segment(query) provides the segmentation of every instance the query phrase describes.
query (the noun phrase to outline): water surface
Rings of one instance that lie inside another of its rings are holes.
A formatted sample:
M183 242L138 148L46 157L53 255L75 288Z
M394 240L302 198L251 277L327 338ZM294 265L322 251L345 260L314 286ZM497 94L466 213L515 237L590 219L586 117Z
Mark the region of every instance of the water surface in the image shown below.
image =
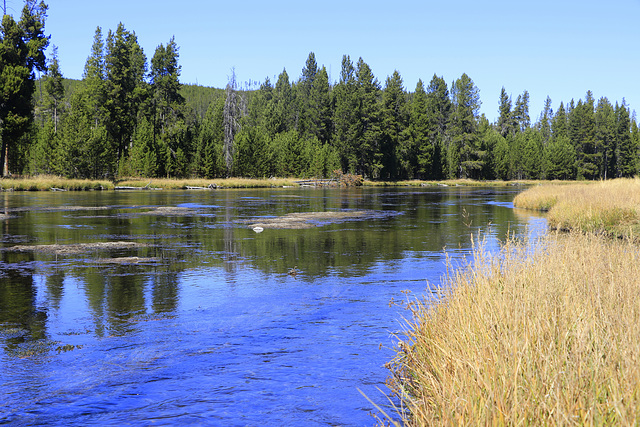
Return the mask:
M445 270L445 250L456 263L469 256L472 236L480 231L493 251L508 233L524 234L528 226L543 227L543 221L514 211L511 202L518 189L450 187L321 190L301 189L58 193L1 193L4 214L0 259L0 422L33 425L209 424L214 425L373 425L375 408L359 393L358 388L380 405L387 405L384 382L388 372L384 366L391 358L407 312L393 301L406 301L407 294L430 296ZM305 229L268 229L256 234L247 224L256 219L278 217L294 212L354 211L367 209L376 213L356 220L318 222ZM98 242L134 242L136 246L59 251L27 250L34 245L88 244Z

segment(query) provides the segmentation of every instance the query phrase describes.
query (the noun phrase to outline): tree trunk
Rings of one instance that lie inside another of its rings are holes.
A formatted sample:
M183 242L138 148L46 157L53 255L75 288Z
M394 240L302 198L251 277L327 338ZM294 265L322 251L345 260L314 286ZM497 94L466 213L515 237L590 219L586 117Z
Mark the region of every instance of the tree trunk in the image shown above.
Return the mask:
M9 175L8 162L8 145L3 139L2 144L2 157L1 155L3 167L3 172L2 176L4 177L8 177Z

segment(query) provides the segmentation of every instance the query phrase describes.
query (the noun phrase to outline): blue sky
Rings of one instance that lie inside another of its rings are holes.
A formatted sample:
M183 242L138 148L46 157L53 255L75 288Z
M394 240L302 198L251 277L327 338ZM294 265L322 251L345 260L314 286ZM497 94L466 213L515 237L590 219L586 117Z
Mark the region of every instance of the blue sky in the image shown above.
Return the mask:
M533 122L538 118L547 95L552 97L554 112L561 101L584 99L587 90L592 90L596 99L605 96L614 104L624 97L632 110L640 109L640 0L575 0L501 1L456 0L444 1L300 1L276 0L271 2L247 0L209 1L187 0L112 0L108 1L48 0L49 12L46 27L53 44L58 46L60 63L64 76L80 79L96 27L101 26L105 34L122 22L128 30L135 31L149 61L159 43L166 44L173 35L180 49L181 82L224 88L234 67L238 82L273 80L285 67L292 81L298 79L309 53L313 50L319 64L327 66L332 81L338 80L343 54L349 54L355 63L360 56L369 64L382 85L395 69L401 73L406 90L413 91L420 77L427 85L435 73L449 84L466 72L480 90L483 112L492 122L497 117L500 91L503 85L514 100L526 89L530 94L530 114ZM10 10L20 10L22 1L6 0Z

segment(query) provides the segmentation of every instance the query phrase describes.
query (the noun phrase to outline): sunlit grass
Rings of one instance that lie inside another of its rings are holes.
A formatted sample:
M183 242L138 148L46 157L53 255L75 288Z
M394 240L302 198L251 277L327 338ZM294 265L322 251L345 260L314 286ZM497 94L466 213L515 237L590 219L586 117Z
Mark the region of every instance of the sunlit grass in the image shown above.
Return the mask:
M0 189L7 191L46 191L59 189L60 190L75 191L98 190L106 190L114 188L113 182L106 180L70 179L62 177L43 175L33 177L5 178L0 180Z
M637 238L640 234L640 179L620 179L607 181L569 185L544 185L530 188L517 196L514 201L514 206L531 209L547 210L549 224L553 229L570 230L575 230L583 232L606 234L612 236Z
M56 176L38 175L40 176L0 179L0 190L27 191L46 191L58 189L71 191L76 190L112 190L116 187L132 187L173 190L186 189L190 187L209 188L259 188L296 187L300 186L301 178L217 178L213 179L195 178L176 179L162 178L120 178L116 182L105 180L70 179ZM362 185L371 187L378 186L421 186L425 187L436 186L509 186L532 185L540 183L540 181L479 181L467 179L459 179L455 180L433 181L411 180L387 182L381 181L364 181Z
M290 186L297 186L296 179L280 178L266 178L262 179L246 178L230 178L208 179L195 178L193 179L166 179L132 178L118 181L117 186L122 186L143 187L148 186L151 188L174 189L185 189L189 187L209 188L209 186L216 188L266 188Z
M590 234L572 233L550 236L533 255L525 244L510 243L503 250L500 257L488 258L481 249L475 249L476 264L472 269L451 273L440 301L433 303L428 300L412 303L413 318L392 362L390 385L402 400L401 412L405 425L637 425L640 421L640 252L638 246L628 241L611 240Z

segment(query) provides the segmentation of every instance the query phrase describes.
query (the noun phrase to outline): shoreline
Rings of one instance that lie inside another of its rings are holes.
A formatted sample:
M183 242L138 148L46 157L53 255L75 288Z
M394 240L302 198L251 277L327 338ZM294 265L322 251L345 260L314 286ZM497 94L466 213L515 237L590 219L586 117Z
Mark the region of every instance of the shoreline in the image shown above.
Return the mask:
M577 181L533 181L529 180L511 181L480 181L465 179L434 181L408 180L388 182L363 180L361 185L345 185L339 182L335 182L331 185L325 185L324 180L317 180L319 185L313 185L314 179L288 178L219 178L215 179L193 178L189 179L143 178L125 178L117 181L80 179L74 179L52 176L37 176L33 177L13 177L0 179L0 191L10 192L15 191L91 191L150 190L206 190L256 188L330 188L362 186L371 187L403 186L408 187L445 187L468 186L507 187L529 186L542 184L559 185L572 185Z
M640 321L640 250L637 237L640 220L640 180L636 178L573 186L568 190L559 186L535 186L517 195L514 206L548 212L550 228L557 230L535 242L508 241L498 255L489 256L480 245L474 247L474 267L453 271L443 280L441 298L434 301L424 297L409 298L406 306L410 312L404 334L398 337L395 357L387 366L390 372L388 383L391 393L401 402L395 414L406 425L565 425L634 425L640 422L640 331L637 326ZM385 419L387 423L400 425L391 419Z

